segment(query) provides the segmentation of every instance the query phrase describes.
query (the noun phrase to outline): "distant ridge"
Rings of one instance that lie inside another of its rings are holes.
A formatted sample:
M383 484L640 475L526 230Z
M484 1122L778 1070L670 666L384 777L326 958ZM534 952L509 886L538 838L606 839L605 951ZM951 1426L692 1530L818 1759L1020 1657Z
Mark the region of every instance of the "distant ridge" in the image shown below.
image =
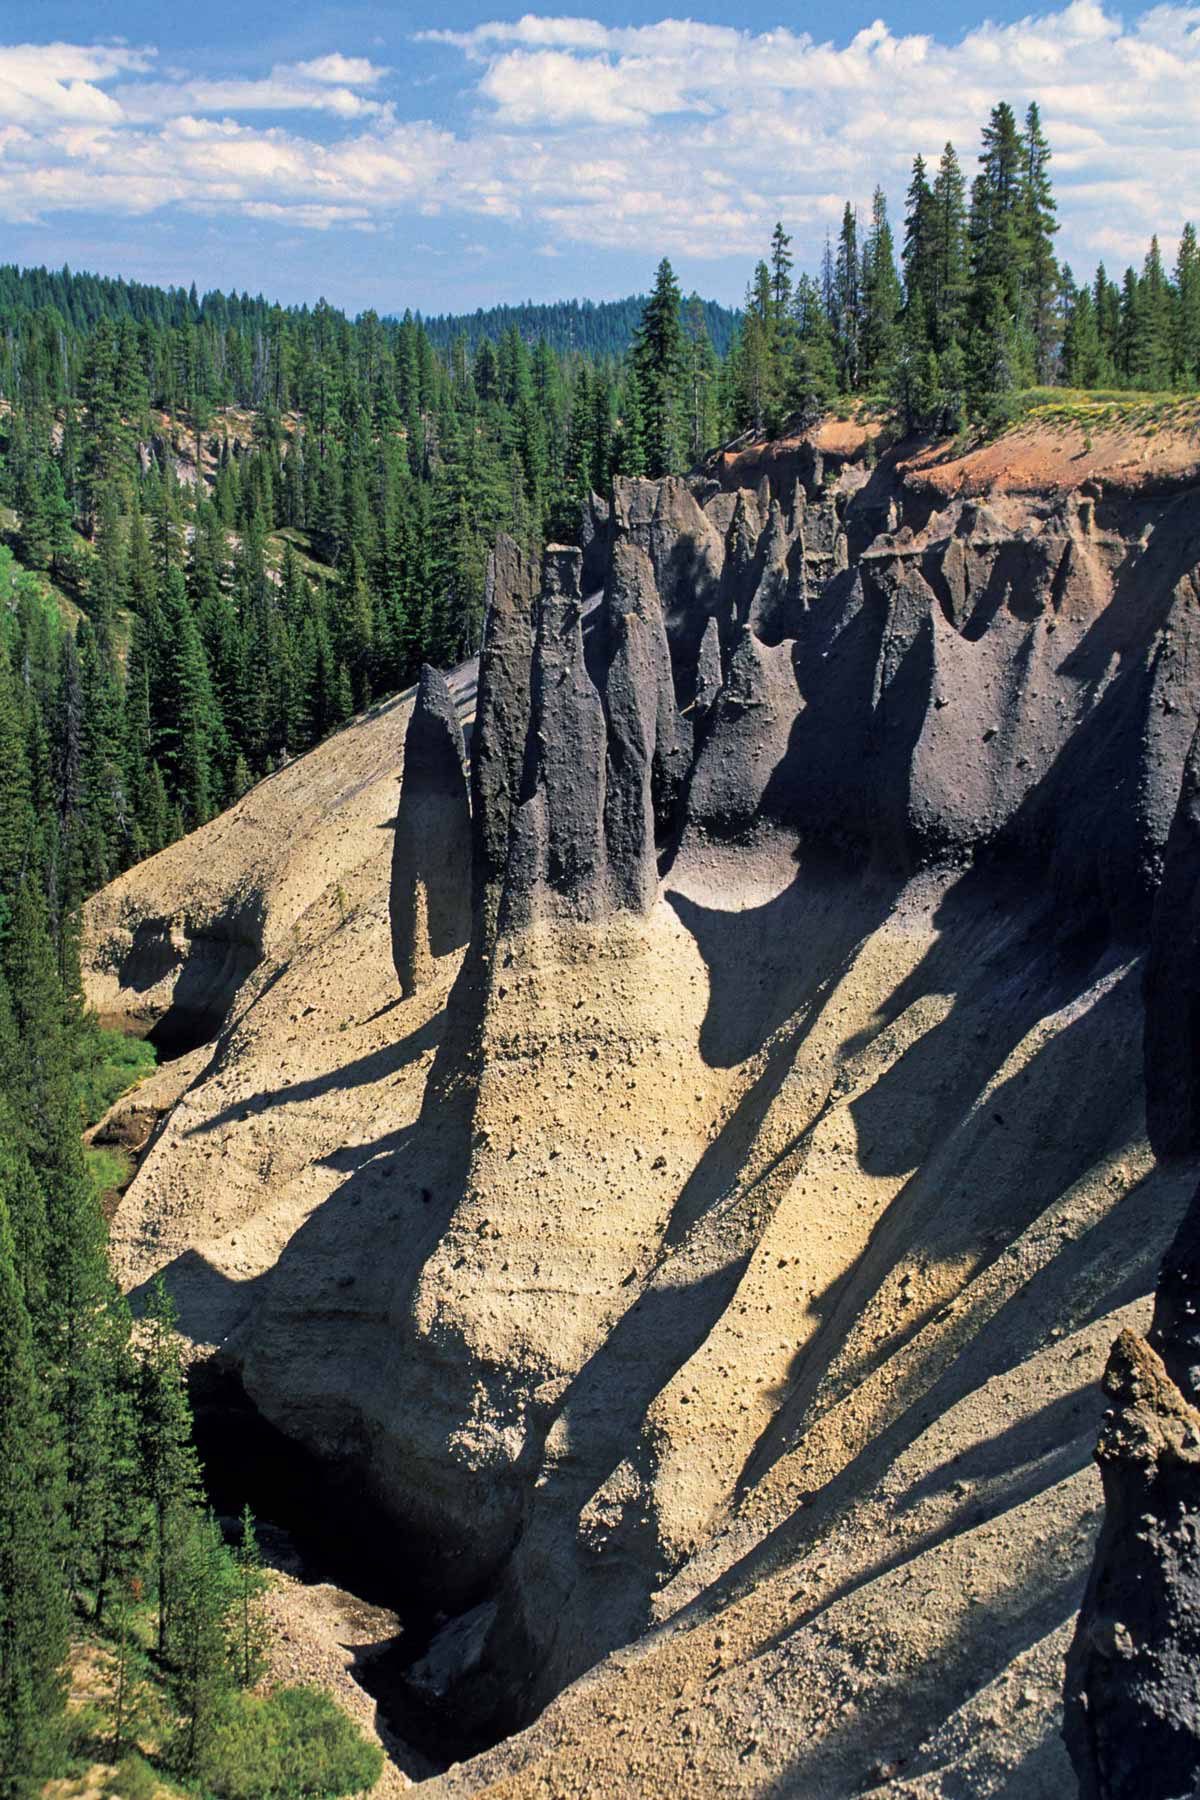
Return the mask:
M284 306L259 294L213 291L200 294L195 286L159 286L90 273L0 264L0 329L8 329L35 311L54 307L71 327L87 329L101 319L178 326L206 320L223 328L265 326L274 315L307 317L320 303ZM541 304L530 302L477 309L474 313L427 316L416 313L433 345L444 355L458 335L465 336L472 351L485 336L497 341L511 324L531 346L543 337L560 355L575 350L592 356L621 355L630 347L645 301L644 295L613 301L567 300ZM717 355L726 355L740 314L713 301L702 301L706 324ZM397 310L382 316L387 324L396 325L403 313ZM352 317L330 307L332 315Z
M628 349L645 305L646 295L634 295L615 301L566 300L542 304L531 302L477 309L473 314L418 315L432 344L445 355L456 337L464 335L472 351L485 336L495 341L513 325L526 343L534 344L542 337L559 355L577 351L593 356L621 355ZM701 302L711 342L720 357L726 355L740 314L711 300Z

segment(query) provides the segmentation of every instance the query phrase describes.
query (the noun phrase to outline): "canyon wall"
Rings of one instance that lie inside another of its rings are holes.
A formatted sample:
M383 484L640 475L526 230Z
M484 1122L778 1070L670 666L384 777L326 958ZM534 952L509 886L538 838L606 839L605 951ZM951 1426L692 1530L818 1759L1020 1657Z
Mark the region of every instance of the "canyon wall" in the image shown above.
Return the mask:
M813 437L798 443L688 481L620 482L575 549L552 548L540 574L507 542L494 556L482 663L345 735L340 766L370 737L371 780L352 785L359 875L347 905L330 903L338 862L307 860L303 794L330 792L338 738L278 777L299 820L290 873L259 889L231 845L224 887L259 899L261 948L114 1220L115 1251L133 1290L164 1268L190 1335L278 1427L370 1489L451 1616L412 1670L421 1691L483 1735L536 1724L440 1779L445 1793L1063 1793L1073 1778L1060 1735L1062 1668L1097 1541L1099 1376L1120 1332L1145 1332L1157 1269L1197 1183L1197 1143L1169 1122L1191 1106L1190 1028L1160 1004L1147 1136L1141 982L1169 997L1192 979L1179 932L1155 926L1155 899L1189 921L1192 874L1175 814L1199 699L1195 472L1149 482L1089 466L1032 494L996 480L983 496L885 456L874 467ZM111 1011L129 1006L135 945L189 905L160 857L91 903L88 977ZM326 857L332 823L316 809L312 838ZM454 732L474 718L469 776Z

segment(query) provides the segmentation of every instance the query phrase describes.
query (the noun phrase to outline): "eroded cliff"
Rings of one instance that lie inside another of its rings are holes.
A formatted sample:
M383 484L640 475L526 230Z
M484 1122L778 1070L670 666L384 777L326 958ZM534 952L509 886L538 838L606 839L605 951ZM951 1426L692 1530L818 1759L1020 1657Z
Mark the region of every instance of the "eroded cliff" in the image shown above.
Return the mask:
M449 714L474 712L473 671L425 687L409 729L393 870L389 842L404 709L382 712L273 779L297 819L290 874L273 875L258 963L116 1215L114 1241L132 1287L165 1268L189 1331L284 1432L355 1471L422 1555L452 1618L415 1673L450 1710L494 1734L543 1713L529 1730L441 1779L445 1792L946 1793L1062 1794L1073 1780L1059 1733L1062 1666L1096 1541L1098 1376L1118 1329L1147 1325L1147 1296L1198 1173L1190 1141L1157 1160L1146 1135L1141 986L1152 911L1198 703L1195 479L1188 467L1148 484L1092 464L1041 493L950 493L893 457L872 468L818 435L757 458L752 489L736 464L691 481L621 483L579 552L552 550L540 578L508 544L496 552L467 793ZM88 967L109 1012L132 1006L122 969L144 921L186 912L180 845L91 904ZM354 754L373 772L307 834L304 794L326 793ZM247 835L269 784L205 832ZM459 850L438 861L435 817ZM392 930L408 996L397 1003Z

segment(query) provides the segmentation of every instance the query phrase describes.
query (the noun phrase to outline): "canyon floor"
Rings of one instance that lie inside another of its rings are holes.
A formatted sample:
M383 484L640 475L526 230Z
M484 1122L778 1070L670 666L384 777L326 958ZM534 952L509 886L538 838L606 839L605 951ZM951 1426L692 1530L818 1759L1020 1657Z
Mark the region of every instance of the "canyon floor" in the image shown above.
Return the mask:
M1073 928L1069 905L1015 862L946 858L908 871L777 823L728 842L690 822L673 845L648 913L522 930L493 969L465 1138L449 1073L463 950L438 958L426 986L402 1000L389 946L389 866L411 692L376 708L89 902L84 942L88 998L103 1018L153 1033L171 1059L117 1109L153 1109L160 1121L111 1225L117 1269L134 1295L163 1270L198 1359L237 1384L275 1430L353 1478L417 1560L423 1620L445 1592L420 1680L446 1703L445 1762L461 1710L525 1726L441 1771L393 1741L397 1769L438 1795L999 1796L1059 1800L1075 1783L1059 1733L1063 1664L1096 1539L1101 1369L1121 1325L1145 1326L1159 1261L1200 1173L1196 1159L1156 1160L1147 1142L1142 1061L1142 939L1135 930ZM291 1575L279 1601L304 1670L346 1665L340 1645L381 1626L332 1611ZM1037 481L1123 483L1137 448L1099 434L1086 454L1043 433ZM923 474L951 494L1015 492L1013 442L1003 460ZM1196 465L1192 432L1165 451L1174 481ZM476 705L473 665L450 683L464 725Z

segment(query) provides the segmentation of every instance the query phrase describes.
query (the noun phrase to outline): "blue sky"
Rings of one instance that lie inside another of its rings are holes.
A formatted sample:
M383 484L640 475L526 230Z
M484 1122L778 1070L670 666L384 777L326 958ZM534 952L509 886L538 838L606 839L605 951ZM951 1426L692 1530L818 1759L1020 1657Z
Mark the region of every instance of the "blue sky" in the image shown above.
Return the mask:
M1155 227L1169 256L1184 218L1200 218L1200 8L1167 4L1119 15L1096 0L1074 0L1036 12L1007 0L969 13L942 0L778 8L752 16L719 0L522 13L488 4L333 6L296 0L212 0L169 8L143 0L9 2L0 16L0 191L4 261L63 263L150 280L260 290L288 301L325 297L347 308L458 310L501 299L617 296L645 286L660 255L669 253L686 287L736 302L778 216L793 233L799 262L813 266L846 197L865 208L878 180L898 214L914 153L935 157L948 136L970 164L981 122L994 98L1040 102L1053 149L1063 225L1059 248L1079 273L1140 258Z

